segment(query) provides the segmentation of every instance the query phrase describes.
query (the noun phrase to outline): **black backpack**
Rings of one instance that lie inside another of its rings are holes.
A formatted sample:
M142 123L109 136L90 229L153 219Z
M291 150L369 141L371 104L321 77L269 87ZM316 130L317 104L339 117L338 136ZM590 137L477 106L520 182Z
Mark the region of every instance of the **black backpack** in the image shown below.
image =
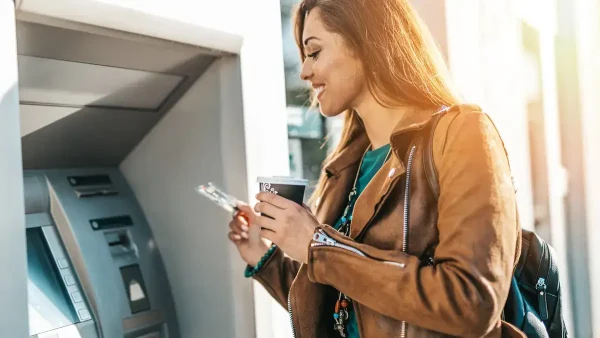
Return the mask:
M533 232L522 229L522 243L520 257L514 272L508 297L503 310L503 320L515 326L525 333L530 338L544 337L553 338L567 338L567 332L562 314L561 299L561 291L558 270L554 250L550 245ZM431 189L437 200L439 196L439 184L437 172L433 159L433 133L440 119L447 110L435 114L426 130L423 161L426 175Z

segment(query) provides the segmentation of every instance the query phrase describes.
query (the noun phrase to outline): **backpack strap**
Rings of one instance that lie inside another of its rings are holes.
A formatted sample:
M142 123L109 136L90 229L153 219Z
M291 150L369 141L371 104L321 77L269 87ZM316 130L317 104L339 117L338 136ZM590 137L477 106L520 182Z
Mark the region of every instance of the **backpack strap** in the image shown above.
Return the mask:
M440 195L440 189L438 175L433 156L433 146L435 130L440 120L449 109L444 109L434 114L431 120L430 124L425 133L425 137L424 154L423 158L425 174L432 192L436 200L438 200ZM510 161L508 158L508 153L501 137L503 148L508 160L509 169L510 171ZM514 176L511 176L515 193L517 188ZM498 130L492 119L487 116L498 133Z

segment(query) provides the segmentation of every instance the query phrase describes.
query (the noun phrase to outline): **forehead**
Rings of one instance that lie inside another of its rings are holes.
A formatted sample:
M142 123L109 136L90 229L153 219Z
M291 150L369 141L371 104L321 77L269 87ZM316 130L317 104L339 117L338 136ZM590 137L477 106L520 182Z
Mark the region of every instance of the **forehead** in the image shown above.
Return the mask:
M303 41L308 38L312 36L316 37L321 38L324 33L326 33L325 27L323 26L320 14L320 10L318 8L314 8L314 9L307 13L304 24L303 35L302 39Z

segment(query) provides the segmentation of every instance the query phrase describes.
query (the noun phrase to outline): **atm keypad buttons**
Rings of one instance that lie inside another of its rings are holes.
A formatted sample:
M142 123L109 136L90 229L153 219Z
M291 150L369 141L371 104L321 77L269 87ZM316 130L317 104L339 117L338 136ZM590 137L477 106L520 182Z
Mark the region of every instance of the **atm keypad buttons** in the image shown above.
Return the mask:
M78 303L83 302L83 300L80 292L73 292L71 295L72 298L74 303Z
M86 309L79 309L78 312L81 321L92 319L91 318L89 311Z
M67 260L63 258L57 260L57 263L60 269L65 269L69 267L69 264Z
M70 286L75 285L75 279L73 275L68 275L64 276L65 285Z

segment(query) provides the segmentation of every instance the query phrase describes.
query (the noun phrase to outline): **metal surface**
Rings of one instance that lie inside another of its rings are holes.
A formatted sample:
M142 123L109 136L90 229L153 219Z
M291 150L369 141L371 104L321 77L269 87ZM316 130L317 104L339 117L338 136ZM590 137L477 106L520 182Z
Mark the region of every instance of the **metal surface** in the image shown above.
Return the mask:
M154 241L153 234L133 193L118 169L74 169L72 170L49 170L43 172L49 183L51 205L51 212L63 243L77 275L103 337L124 337L135 331L135 338L140 333L145 334L147 326L168 328L169 336L160 338L179 338L179 329L170 287L160 253ZM139 326L133 329L130 324L126 333L123 324L124 319L131 317L133 311L130 306L130 292L123 283L120 269L133 265L138 265L143 278L143 293L150 306L149 311L160 312L165 320L161 323L156 323L156 315L136 316ZM110 217L116 215L125 215L130 216L134 225L119 229L126 234L136 254L116 257L112 253L104 231L96 231L89 225L92 218ZM84 175L108 175L119 195L78 199L67 178ZM149 321L141 323L145 317Z
M79 107L90 106L110 108L136 109L155 111L184 78L183 76L113 67L29 56L19 55L19 87L21 103L33 104L64 105L71 107Z
M217 57L215 53L205 49L127 33L72 23L63 23L66 28L58 27L60 20L48 25L33 22L19 21L17 25L18 54L21 61L23 94L21 98L21 120L23 165L24 169L70 168L77 167L116 167L172 107Z
M93 285L84 262L82 251L77 245L76 238L70 229L70 225L64 210L60 204L55 192L51 188L50 193L50 212L55 222L63 243L72 263L90 307L91 312L96 319L98 335L103 338L102 318L98 317L98 301L93 291Z
M40 175L24 175L23 178L25 209L25 214L35 214L47 212L49 208L49 197L47 185L45 178Z
M13 1L0 1L0 157L0 227L2 231L0 237L0 268L5 276L11 277L0 279L0 299L3 304L11 304L0 309L0 332L2 337L27 337L27 291L26 246L24 224L23 184L21 170L21 159L18 130L19 126L18 83L15 33L14 6Z
M71 298L70 300L77 314L77 316L80 322L84 322L92 320L89 309L83 296L79 299L75 299L74 294L82 295L82 290L76 281L73 285L68 285L67 280L68 276L75 279L75 274L71 264L67 264L64 266L58 266L60 275L62 278L61 283L64 283L65 287ZM56 262L63 261L69 261L67 254L64 249L56 227L52 226L42 228L48 247L52 253L52 257Z

